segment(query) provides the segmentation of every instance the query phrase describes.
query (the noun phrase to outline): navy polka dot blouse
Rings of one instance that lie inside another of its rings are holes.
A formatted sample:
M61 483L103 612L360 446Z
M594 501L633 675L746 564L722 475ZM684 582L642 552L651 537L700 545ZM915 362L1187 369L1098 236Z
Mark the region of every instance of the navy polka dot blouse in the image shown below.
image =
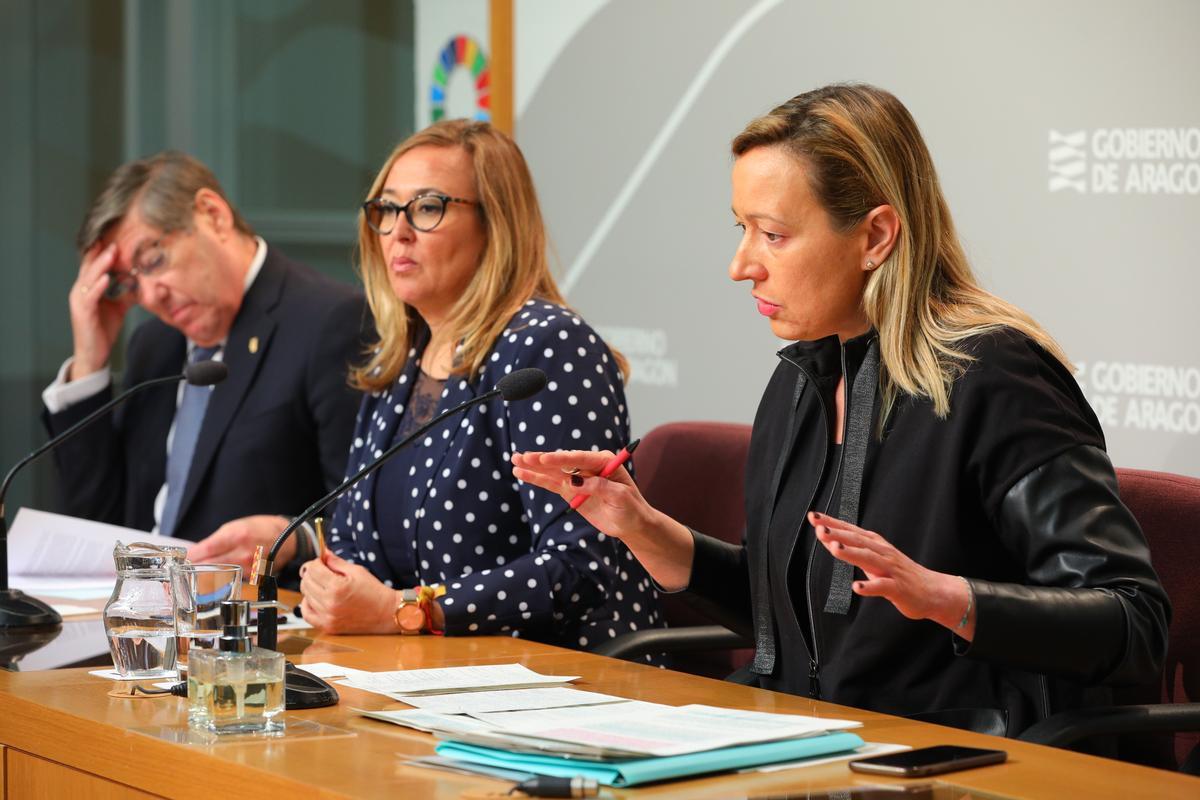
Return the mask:
M338 501L330 519L330 545L340 557L362 564L387 585L402 588L423 584L445 584L448 593L442 598L447 634L504 634L585 649L624 633L662 625L651 580L623 544L600 533L575 512L558 516L565 504L559 495L516 481L511 472L510 453L531 450L584 449L616 451L629 441L629 424L621 376L605 344L576 314L560 306L531 300L512 318L472 382L454 374L446 381L437 414L492 388L500 377L516 369L537 366L548 374L548 387L530 399L509 404L497 397L443 423L389 461L383 469L362 479ZM411 351L405 369L390 389L365 395L359 413L346 474L357 471L402 437L396 435L419 370L422 345ZM392 522L381 530L379 518Z

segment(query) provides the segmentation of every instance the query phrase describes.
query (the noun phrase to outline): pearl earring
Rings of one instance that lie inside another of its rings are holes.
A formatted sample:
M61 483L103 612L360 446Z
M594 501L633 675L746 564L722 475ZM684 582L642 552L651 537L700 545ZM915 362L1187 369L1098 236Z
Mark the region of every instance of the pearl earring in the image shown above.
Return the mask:
M876 267L875 263L871 260L867 260L866 265L867 270L874 270Z

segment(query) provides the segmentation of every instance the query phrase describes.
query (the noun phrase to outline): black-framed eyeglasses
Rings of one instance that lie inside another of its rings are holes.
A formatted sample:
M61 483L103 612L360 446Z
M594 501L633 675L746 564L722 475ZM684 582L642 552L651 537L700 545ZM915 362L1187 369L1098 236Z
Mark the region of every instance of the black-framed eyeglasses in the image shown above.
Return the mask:
M135 263L129 271L125 272L114 271L110 273L110 281L104 295L110 299L116 299L127 293L137 291L139 277L151 277L164 271L169 264L169 252L163 244L165 237L156 240L139 252L135 258Z
M393 231L401 213L405 215L409 225L417 231L429 232L435 229L443 219L448 203L476 205L478 201L453 197L441 194L429 193L416 196L402 206L380 197L366 202L362 207L368 225L376 234L387 235Z

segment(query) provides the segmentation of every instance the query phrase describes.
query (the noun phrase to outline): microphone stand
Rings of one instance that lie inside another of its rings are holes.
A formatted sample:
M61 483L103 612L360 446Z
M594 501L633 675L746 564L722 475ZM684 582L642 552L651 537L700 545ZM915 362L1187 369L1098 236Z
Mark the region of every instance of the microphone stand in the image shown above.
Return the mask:
M36 631L61 625L62 617L46 603L9 586L7 536L7 528L4 498L16 473L29 463L72 437L134 393L159 384L176 383L187 378L186 374L150 380L133 387L109 401L59 435L54 437L20 461L8 472L0 486L0 630L8 631L15 629Z
M258 587L258 646L272 650L277 648L277 617L278 583L273 571L274 562L283 544L296 529L311 519L365 476L376 469L410 443L449 417L502 394L501 389L496 388L444 412L421 426L309 507L292 521L280 534L265 557L257 552L250 583ZM295 667L291 662L287 662L285 674L285 709L314 708L336 704L340 700L336 690L323 680Z
M497 396L508 402L523 400L542 390L547 382L545 372L535 368L523 368L502 377L493 389L447 410L425 423L310 506L290 523L278 536L267 555L263 557L261 545L256 550L250 584L258 587L258 646L272 650L277 648L277 616L278 584L273 572L274 562L283 544L296 529L318 513L365 476L377 469L400 450L446 419ZM285 709L321 707L336 704L339 699L337 692L325 681L299 669L289 662L285 672Z

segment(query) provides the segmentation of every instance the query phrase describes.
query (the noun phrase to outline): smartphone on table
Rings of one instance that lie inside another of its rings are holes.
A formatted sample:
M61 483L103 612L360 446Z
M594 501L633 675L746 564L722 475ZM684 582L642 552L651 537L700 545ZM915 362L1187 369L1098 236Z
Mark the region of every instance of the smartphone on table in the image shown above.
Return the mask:
M1004 762L1006 758L1006 752L1001 750L985 749L948 745L941 745L849 761L850 769L858 772L905 777L920 777Z

